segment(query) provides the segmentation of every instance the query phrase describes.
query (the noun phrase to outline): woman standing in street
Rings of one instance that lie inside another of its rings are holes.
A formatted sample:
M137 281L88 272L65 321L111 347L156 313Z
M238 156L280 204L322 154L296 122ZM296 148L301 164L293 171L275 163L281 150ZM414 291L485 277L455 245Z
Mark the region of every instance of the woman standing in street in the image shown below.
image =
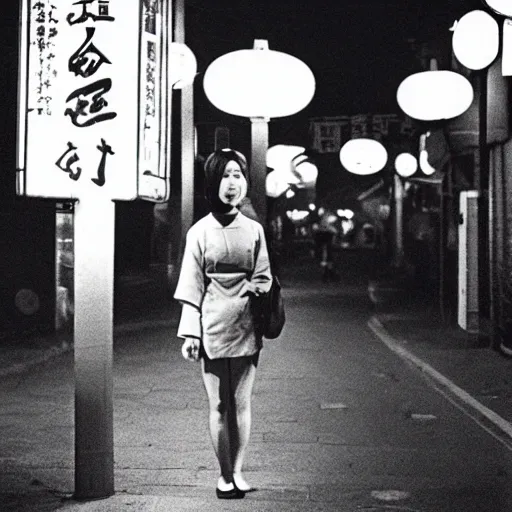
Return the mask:
M182 352L185 359L201 361L203 380L209 403L209 426L214 449L220 466L220 472L216 492L219 498L242 498L251 488L244 478L242 472L243 459L249 439L251 423L251 397L262 341L262 337L255 325L251 310L251 297L270 291L272 278L264 233L262 225L244 215L236 208L247 194L247 161L240 152L223 148L212 153L205 162L205 193L211 212L193 225L188 232L180 275L174 296L183 306L177 337L184 339Z

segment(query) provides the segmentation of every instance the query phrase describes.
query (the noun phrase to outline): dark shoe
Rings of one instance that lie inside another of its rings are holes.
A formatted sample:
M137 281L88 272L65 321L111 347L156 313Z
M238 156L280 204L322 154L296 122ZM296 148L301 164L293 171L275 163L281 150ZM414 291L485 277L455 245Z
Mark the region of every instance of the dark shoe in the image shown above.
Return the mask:
M216 492L217 498L222 499L243 499L245 496L245 492L244 492L240 490L235 486L232 490L224 491L222 491L217 488L216 487Z

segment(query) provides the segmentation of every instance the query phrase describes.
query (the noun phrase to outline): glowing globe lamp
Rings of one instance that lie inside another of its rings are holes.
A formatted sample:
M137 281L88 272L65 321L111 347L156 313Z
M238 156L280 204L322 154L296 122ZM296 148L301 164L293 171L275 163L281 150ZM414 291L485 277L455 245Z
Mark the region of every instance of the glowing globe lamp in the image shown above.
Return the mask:
M230 114L252 118L256 117L273 118L295 114L307 106L313 97L315 90L315 78L309 67L299 59L288 54L267 49L244 49L225 54L211 63L205 72L204 81L204 90L209 101L219 109Z
M288 190L290 186L286 178L286 175L277 171L271 171L266 177L266 195L273 198L277 198L283 194Z
M305 151L305 147L283 144L279 144L271 147L267 150L266 163L267 161L267 167L277 170L289 169L293 159L301 154Z
M296 166L296 173L300 174L299 188L313 188L316 183L318 175L318 169L316 165L308 161L305 161Z
M412 176L416 171L418 167L418 163L416 158L410 153L405 152L398 155L395 160L395 168L398 175L405 178Z
M508 17L512 17L512 2L509 0L485 0L485 2L492 10L501 15Z
M487 12L480 10L474 10L464 15L457 23L454 32L452 40L453 51L458 61L466 67L473 70L479 70L488 66L494 61L498 54L499 48L499 30L498 23Z
M463 76L455 72L444 70L430 70L413 74L404 79L397 89L397 100L400 107L407 115L417 120L430 121L455 118L465 112L472 103L474 94L471 83Z
M385 147L379 142L373 139L361 138L348 140L342 147L339 155L341 163L346 170L357 175L370 175L380 171L386 165L388 157Z
M189 85L192 85L197 72L197 61L195 56L191 49L186 45L182 43L172 42L170 45L170 69L172 85L172 89L181 89Z

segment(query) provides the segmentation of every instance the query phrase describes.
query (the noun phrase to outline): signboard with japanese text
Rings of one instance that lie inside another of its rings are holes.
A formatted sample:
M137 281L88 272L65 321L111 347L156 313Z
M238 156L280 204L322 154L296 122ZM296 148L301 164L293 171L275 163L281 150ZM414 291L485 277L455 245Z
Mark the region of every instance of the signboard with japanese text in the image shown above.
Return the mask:
M409 138L413 135L414 129L411 119L407 117L403 118L395 114L357 114L350 116L343 116L316 118L310 119L310 131L312 139L312 148L321 153L338 153L347 140L359 138L369 138L384 142L386 139Z
M163 0L22 0L20 50L19 113L18 140L18 194L39 197L76 199L91 194L117 200L132 200L138 197L155 201L164 201L169 195L167 164L167 99L164 104L161 99L167 73L167 11L162 8Z

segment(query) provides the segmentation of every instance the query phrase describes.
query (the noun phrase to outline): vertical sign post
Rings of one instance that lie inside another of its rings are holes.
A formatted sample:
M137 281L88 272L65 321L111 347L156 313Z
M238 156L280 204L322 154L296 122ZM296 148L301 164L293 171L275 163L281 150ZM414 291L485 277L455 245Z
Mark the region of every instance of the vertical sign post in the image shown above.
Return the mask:
M132 200L139 198L154 201L166 201L169 193L168 137L167 126L169 102L162 102L162 88L167 94L169 10L167 0L22 0L21 5L18 134L18 195L75 200L75 318L74 341L75 365L75 498L80 499L103 498L114 494L113 445L113 297L115 200Z

